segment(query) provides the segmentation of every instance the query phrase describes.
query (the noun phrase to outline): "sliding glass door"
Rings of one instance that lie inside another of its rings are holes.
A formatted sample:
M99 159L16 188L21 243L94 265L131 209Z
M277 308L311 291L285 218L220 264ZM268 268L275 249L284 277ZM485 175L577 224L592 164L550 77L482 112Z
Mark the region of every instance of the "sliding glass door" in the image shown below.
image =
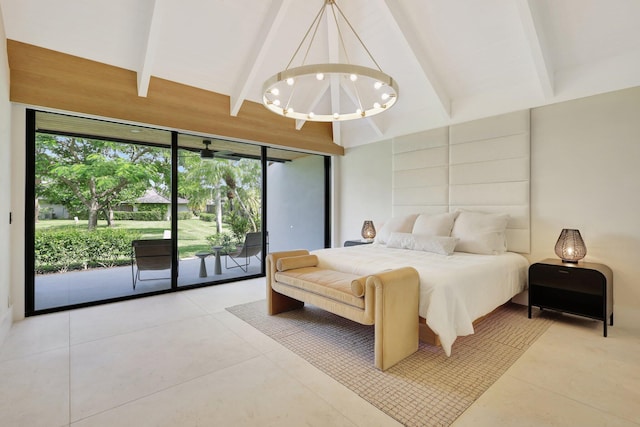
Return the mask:
M266 169L268 202L267 219L269 234L269 250L272 252L304 248L310 250L324 248L330 245L328 234L329 226L328 177L328 159L323 156L269 148L267 152L267 165Z
M126 296L133 294L169 289L171 285L171 247L149 240L162 240L170 229L171 188L170 149L166 146L170 138L169 132L155 131L148 144L115 139L108 134L105 123L94 121L95 132L90 136L77 132L62 132L62 122L76 120L63 116L37 112L34 157L35 169L33 203L33 310L43 310ZM139 134L145 131L135 126L120 131ZM165 256L153 259L145 255L163 252Z
M180 264L178 286L186 286L201 283L217 283L239 278L260 275L262 271L263 258L262 243L262 206L261 151L260 146L180 134L178 138L178 249Z
M321 156L239 142L53 113L27 110L27 126L33 131L27 133L27 226L25 250L26 314L30 315L200 286L212 285L264 275L267 252L300 248L317 249L328 245L328 158Z

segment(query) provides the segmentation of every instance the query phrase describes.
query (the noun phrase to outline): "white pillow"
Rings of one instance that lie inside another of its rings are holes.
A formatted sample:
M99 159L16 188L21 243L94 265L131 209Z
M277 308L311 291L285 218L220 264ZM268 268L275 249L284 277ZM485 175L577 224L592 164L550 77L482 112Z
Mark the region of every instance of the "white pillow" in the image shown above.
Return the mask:
M438 236L420 235L408 233L399 233L395 232L391 234L387 247L390 248L396 248L430 252L445 255L451 255L453 252L459 239L447 236Z
M412 231L413 234L433 236L450 236L456 218L459 212L444 213L432 215L424 214L420 214L416 219Z
M414 236L410 233L392 232L388 240L387 245L388 248L392 248L407 249L411 250L414 246Z
M500 254L506 252L506 228L509 218L508 214L496 214L477 212L460 211L452 229L451 236L460 239L455 249L456 251L480 254Z
M446 236L428 236L415 234L414 237L414 250L430 252L445 255L449 255L453 254L459 239L454 237Z
M404 216L398 217L394 217L384 223L380 230L376 234L375 242L382 244L386 244L388 241L391 233L394 232L411 233L417 214L411 214Z

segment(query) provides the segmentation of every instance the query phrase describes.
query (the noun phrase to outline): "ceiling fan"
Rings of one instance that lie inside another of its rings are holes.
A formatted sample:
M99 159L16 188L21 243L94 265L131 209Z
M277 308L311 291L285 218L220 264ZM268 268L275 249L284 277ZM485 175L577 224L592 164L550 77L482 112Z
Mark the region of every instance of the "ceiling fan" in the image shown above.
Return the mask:
M210 140L203 140L204 148L200 152L200 158L204 160L211 160L215 157L223 159L234 160L239 160L243 157L237 155L237 154L230 151L216 151L209 148L209 145L213 142Z
M211 144L211 140L203 140L203 144L206 146L201 150L200 155L201 159L205 159L210 160L214 159L214 154L215 152L213 150L209 149L209 145Z

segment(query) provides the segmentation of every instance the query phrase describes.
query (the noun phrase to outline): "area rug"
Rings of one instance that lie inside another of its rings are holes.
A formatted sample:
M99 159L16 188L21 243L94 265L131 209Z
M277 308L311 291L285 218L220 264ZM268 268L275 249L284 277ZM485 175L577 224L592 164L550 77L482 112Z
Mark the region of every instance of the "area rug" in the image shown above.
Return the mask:
M449 426L520 357L551 324L554 320L541 318L527 319L527 307L510 303L501 307L478 324L473 335L458 338L454 344L451 357L446 357L442 348L420 343L419 351L383 373L374 367L374 326L364 326L308 305L301 309L269 317L266 313L266 300L230 307L227 310L303 358L384 412L407 426Z

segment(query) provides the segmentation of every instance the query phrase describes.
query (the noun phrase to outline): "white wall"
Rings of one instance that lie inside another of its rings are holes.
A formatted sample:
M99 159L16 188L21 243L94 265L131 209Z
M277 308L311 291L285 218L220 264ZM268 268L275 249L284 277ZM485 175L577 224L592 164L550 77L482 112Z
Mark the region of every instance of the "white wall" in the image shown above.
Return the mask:
M10 231L10 246L11 250L10 263L11 267L10 286L10 291L13 304L13 321L24 319L25 305L25 277L24 272L25 268L24 255L25 247L24 243L25 229L25 178L26 174L25 165L26 116L26 106L11 104L11 144L12 148L10 161L11 165L10 183L11 187L11 206L13 222Z
M6 38L1 9L0 12L0 154L0 236L6 236L10 235L9 214L11 207L11 105L9 101L9 72L6 45ZM12 323L10 290L11 260L10 241L5 237L0 240L0 345Z
M391 217L392 211L392 141L388 140L351 148L345 149L345 156L334 158L335 171L334 176L336 183L334 187L336 204L334 212L338 220L334 222L334 246L341 246L345 240L360 239L361 228L364 220L373 220L376 228L379 229L382 222Z
M640 87L533 109L531 113L531 252L528 259L532 262L554 256L553 247L562 228L580 228L588 250L586 261L601 262L610 266L614 273L614 299L615 325L640 330L640 220ZM359 229L363 219L383 220L391 216L392 197L391 192L391 143L387 141L346 150L345 157L336 162L339 166L336 187L340 189L336 217L341 239L358 237Z
M267 168L267 192L268 196L267 213L267 221L269 236L269 252L297 249L319 249L324 247L324 160L322 156L313 155L300 158L290 162L270 164Z
M532 178L531 189L532 223L532 261L555 256L553 248L562 228L576 228L580 230L587 247L587 261L606 263L614 272L614 324L640 328L640 153L640 87L630 89L533 109L531 117Z

